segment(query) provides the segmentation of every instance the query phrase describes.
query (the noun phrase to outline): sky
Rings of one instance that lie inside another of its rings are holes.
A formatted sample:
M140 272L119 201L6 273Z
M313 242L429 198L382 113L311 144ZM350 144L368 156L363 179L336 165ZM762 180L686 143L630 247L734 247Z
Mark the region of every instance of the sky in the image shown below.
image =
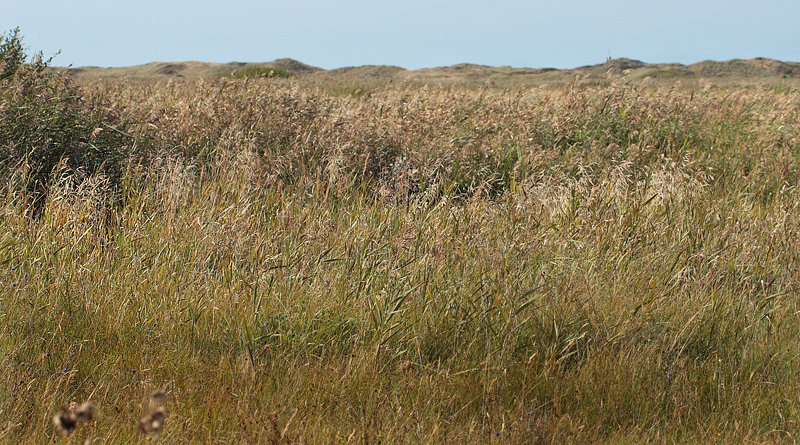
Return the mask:
M800 0L554 0L548 1L496 0L488 1L466 0L285 0L281 1L227 0L0 0L0 34L19 27L25 46L48 57L60 51L52 65L123 67L159 61L266 62L286 57L326 69L366 65L394 65L409 69L449 66L460 63L537 68L572 68L604 62L608 58L626 57L652 63L683 63L763 57L800 63Z

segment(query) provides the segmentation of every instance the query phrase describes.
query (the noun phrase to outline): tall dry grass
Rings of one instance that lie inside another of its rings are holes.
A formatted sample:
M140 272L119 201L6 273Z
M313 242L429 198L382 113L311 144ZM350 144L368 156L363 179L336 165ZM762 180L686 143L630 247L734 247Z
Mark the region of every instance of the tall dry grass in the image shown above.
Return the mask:
M98 406L94 420L78 425L67 440L144 441L138 421L156 412L145 395L164 388L160 442L335 443L516 443L793 441L797 437L798 307L798 173L800 93L751 88L688 88L650 84L501 89L392 83L352 90L314 80L219 80L182 83L95 83L80 86L86 102L105 104L143 149L128 166L119 190L103 187L104 178L55 181L40 219L29 218L26 198L12 186L4 196L0 228L0 338L5 396L0 403L4 441L46 442L60 435L50 422L61 406L90 400Z

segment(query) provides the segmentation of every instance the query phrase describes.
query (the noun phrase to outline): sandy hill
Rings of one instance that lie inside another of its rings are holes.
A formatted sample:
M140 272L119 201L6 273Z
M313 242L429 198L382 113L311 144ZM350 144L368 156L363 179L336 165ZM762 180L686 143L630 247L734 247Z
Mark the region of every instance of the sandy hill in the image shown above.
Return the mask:
M340 68L328 70L308 65L293 59L286 58L264 63L251 63L233 62L225 64L202 62L155 62L143 65L119 68L82 67L69 70L78 80L88 80L100 78L128 78L134 80L178 78L188 79L225 76L234 71L254 67L267 69L271 67L284 70L295 76L309 76L342 80L413 80L431 82L520 84L531 83L570 82L578 76L583 79L602 81L611 76L626 76L633 81L647 78L671 80L675 79L733 81L787 80L792 83L800 83L800 63L779 61L765 58L722 61L705 61L688 65L676 63L661 63L653 64L626 58L611 59L604 63L579 67L573 69L496 67L465 63L451 66L408 70L397 66L373 65Z

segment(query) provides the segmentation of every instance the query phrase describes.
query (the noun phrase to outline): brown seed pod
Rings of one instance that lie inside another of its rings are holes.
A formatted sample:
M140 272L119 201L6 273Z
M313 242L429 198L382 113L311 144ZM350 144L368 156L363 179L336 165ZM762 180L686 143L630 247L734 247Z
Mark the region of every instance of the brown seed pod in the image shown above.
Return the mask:
M155 432L159 432L163 429L165 422L166 417L166 413L163 407L158 407L154 412L149 415L143 417L139 420L139 424L141 431L145 434L149 434Z
M77 424L77 420L75 414L71 411L66 408L62 408L62 412L54 415L53 420L55 426L61 431L66 434L68 434L74 430Z

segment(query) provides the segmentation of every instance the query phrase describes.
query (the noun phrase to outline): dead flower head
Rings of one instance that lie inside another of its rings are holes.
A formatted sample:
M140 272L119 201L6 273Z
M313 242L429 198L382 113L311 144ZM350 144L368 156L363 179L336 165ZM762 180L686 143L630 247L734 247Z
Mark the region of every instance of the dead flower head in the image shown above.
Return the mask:
M93 418L95 407L91 402L86 402L76 408L62 408L61 413L56 414L53 418L54 425L61 431L66 434L71 433L76 427L79 422L88 422Z
M166 413L163 407L158 407L154 412L149 415L145 416L140 419L139 424L141 431L145 434L149 434L154 432L158 433L163 429L165 422L166 417Z
M152 392L149 396L150 401L153 403L159 403L164 398L166 394L164 390L162 389L157 389Z
M54 425L61 431L66 434L69 434L73 430L74 430L77 424L77 420L73 412L65 408L62 408L62 412L55 415L53 418Z
M82 422L87 422L93 419L95 410L95 406L90 402L85 402L74 410L74 414L77 421Z

